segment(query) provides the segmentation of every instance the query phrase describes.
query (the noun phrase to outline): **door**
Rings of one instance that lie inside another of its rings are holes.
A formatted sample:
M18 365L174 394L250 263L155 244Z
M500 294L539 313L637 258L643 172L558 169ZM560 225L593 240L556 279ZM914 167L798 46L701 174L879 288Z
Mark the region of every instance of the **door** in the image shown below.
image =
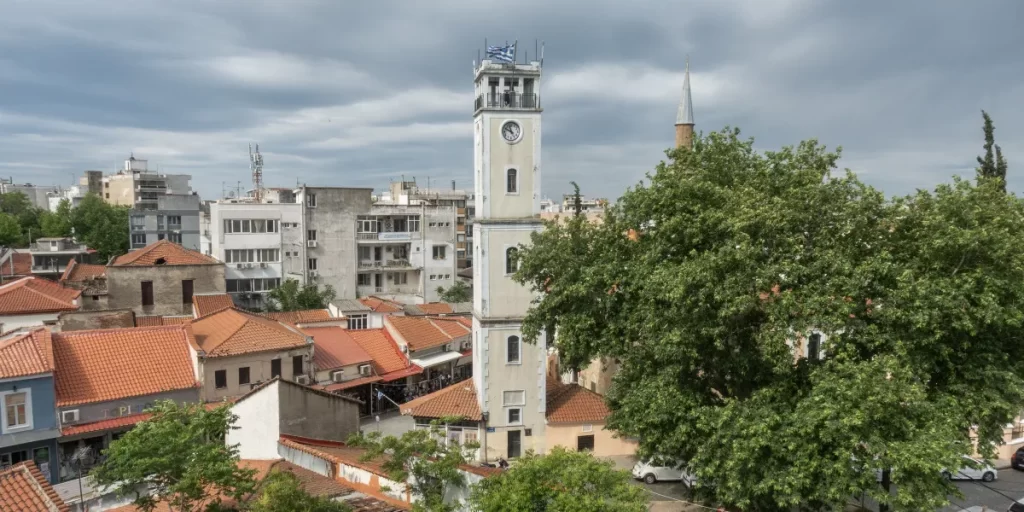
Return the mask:
M509 459L521 457L521 431L517 430L507 431L507 454Z
M182 304L192 304L193 293L194 289L194 280L189 279L189 280L181 280L182 292Z
M595 440L594 435L582 435L577 437L577 451L586 451L593 452L595 445Z
M143 306L154 306L153 281L141 281L141 298Z
M378 274L374 274L374 285L377 290L377 291L381 291L383 287L383 274L377 273Z
M383 248L379 246L375 247L374 248L374 262L378 262L382 261L382 252Z

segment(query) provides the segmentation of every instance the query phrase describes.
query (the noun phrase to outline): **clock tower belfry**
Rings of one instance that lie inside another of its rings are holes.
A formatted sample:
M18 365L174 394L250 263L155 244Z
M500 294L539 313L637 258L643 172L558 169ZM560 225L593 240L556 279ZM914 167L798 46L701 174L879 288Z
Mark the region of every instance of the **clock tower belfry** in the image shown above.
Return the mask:
M484 459L515 458L530 450L545 453L546 348L542 339L535 344L524 343L520 326L535 295L530 289L514 282L511 275L516 271L518 246L529 244L531 232L540 231L541 129L541 62L517 63L483 59L474 69L475 99L473 120L475 203L473 271L473 380L478 402L488 427L481 438Z

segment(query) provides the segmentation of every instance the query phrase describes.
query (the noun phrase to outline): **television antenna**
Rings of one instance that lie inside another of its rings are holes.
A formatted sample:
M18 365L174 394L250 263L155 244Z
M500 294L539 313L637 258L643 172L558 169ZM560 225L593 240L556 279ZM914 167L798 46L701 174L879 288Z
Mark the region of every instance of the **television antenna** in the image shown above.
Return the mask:
M254 189L254 198L256 203L261 203L263 195L263 182L262 177L263 161L262 156L259 151L259 147L257 143L254 151L252 143L249 146L250 166L252 174L252 178Z

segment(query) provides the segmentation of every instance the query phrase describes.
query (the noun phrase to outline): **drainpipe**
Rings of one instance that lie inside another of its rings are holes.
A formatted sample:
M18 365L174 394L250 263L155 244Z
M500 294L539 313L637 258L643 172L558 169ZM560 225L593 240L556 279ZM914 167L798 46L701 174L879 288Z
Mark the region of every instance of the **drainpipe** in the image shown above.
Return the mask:
M482 415L481 429L482 451L481 455L482 459L482 462L487 462L488 459L487 454L487 422L489 418L489 412L483 412Z

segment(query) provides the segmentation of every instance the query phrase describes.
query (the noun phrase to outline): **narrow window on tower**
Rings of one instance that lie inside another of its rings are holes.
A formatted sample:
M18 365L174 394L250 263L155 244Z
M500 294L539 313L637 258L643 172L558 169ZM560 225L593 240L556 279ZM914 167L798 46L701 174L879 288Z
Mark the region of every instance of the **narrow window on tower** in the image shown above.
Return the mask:
M516 169L512 168L507 170L507 193L512 194L518 193L518 174Z
M521 349L520 338L514 335L507 338L506 353L506 364L521 364Z
M512 275L517 271L518 267L518 249L515 247L510 247L506 249L506 267L505 271L506 275Z

